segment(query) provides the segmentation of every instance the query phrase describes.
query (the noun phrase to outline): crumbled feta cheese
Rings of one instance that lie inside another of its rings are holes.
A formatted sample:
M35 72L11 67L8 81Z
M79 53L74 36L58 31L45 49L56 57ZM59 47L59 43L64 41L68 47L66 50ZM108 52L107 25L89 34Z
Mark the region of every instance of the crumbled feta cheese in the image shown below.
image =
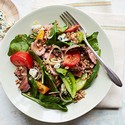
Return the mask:
M54 66L54 68L59 68L60 67L60 63L56 63Z
M61 86L61 91L64 91L65 87L65 85L63 83Z
M57 39L64 42L69 40L66 38L66 34L64 33L60 35L59 35Z
M29 73L34 79L37 75L38 71L36 69L32 68L29 70Z
M41 25L39 24L34 25L32 26L32 30L36 29L40 29L41 27Z
M67 94L67 92L64 82L61 86L61 90L66 96Z

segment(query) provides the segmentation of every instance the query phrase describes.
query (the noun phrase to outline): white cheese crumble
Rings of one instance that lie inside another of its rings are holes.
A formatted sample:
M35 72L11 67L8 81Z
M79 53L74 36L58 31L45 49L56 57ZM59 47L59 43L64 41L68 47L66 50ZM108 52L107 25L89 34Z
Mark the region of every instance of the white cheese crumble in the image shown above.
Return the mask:
M32 26L32 30L39 29L41 28L41 25L39 24L34 25Z
M60 35L59 35L57 39L63 42L68 41L70 41L66 38L66 34L64 33Z
M61 90L66 96L67 94L66 88L64 82L61 86Z
M54 66L54 68L59 68L60 67L60 63L56 63Z
M32 68L29 70L29 73L34 79L37 75L38 71L36 69Z

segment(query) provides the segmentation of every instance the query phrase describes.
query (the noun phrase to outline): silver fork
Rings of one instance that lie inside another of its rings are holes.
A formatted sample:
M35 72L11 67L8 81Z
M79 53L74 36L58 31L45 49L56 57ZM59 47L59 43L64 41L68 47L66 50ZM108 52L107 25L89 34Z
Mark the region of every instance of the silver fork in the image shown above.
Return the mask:
M72 25L76 25L76 24L80 26L79 29L79 30L83 32L84 36L84 40L86 44L90 49L93 53L97 59L104 68L108 76L113 83L120 87L122 87L122 83L118 76L114 73L115 72L111 70L104 62L93 49L89 43L88 42L86 37L87 33L84 27L82 27L74 17L67 11L63 12L60 16L60 17L66 25L68 23L71 27Z

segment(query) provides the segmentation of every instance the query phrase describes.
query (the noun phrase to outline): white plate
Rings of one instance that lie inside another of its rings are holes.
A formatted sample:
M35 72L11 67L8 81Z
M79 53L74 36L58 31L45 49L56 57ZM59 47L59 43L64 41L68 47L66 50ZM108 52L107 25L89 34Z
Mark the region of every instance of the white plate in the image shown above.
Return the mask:
M103 60L107 63L109 67L114 68L114 60L113 55L112 48L108 39L104 32L100 27L94 20L84 13L78 10L68 6L54 5L56 6L50 6L42 8L33 12L22 19L11 28L4 39L4 41L1 48L0 49L0 78L4 90L10 100L20 111L33 118L41 121L48 122L56 123L68 121L76 118L88 112L96 106L104 97L107 93L110 88L112 83L110 81L102 68L100 68L99 74L94 83L90 88L86 90L86 97L77 103L75 104L70 104L68 107L68 112L64 112L55 110L46 109L34 102L22 96L15 83L16 78L14 74L13 73L16 67L12 65L7 54L9 48L9 44L12 39L18 34L24 33L29 34L31 31L31 27L34 20L38 20L41 24L47 24L53 22L57 19L60 25L64 25L62 21L59 17L59 16L63 11L68 10L73 16L77 18L80 23L85 27L89 35L90 34L98 30L99 34L98 38L100 49L101 47L102 52L101 57L102 55Z

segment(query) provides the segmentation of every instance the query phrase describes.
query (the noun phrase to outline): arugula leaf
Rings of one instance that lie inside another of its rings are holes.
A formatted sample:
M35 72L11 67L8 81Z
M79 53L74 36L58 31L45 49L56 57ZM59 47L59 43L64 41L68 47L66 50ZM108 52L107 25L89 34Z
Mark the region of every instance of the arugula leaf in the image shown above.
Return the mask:
M17 35L11 42L9 47L8 56L10 56L15 53L19 51L26 51L30 48L29 47L27 36L26 34L19 34L21 35Z

